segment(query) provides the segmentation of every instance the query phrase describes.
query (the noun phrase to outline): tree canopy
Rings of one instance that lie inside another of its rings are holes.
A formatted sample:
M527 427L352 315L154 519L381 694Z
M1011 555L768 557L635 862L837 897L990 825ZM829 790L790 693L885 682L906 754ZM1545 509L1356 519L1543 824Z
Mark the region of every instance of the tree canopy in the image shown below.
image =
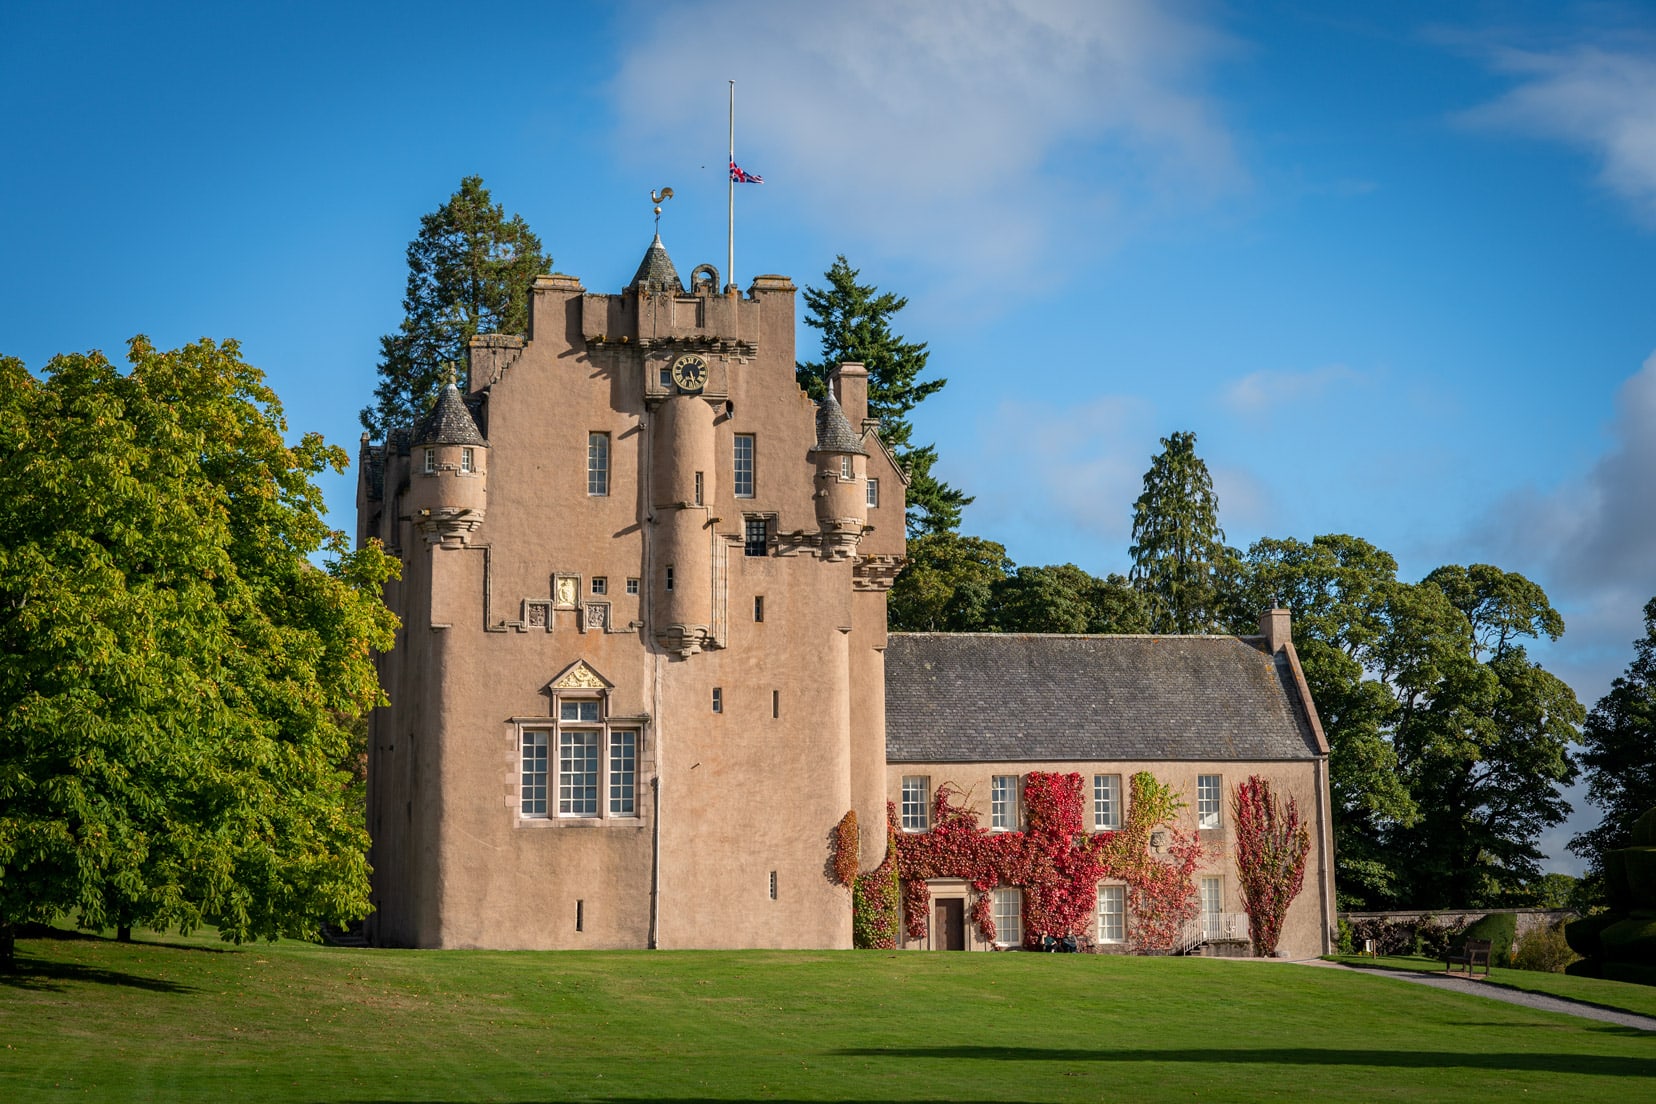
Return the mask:
M1225 535L1218 522L1218 503L1206 465L1195 453L1195 433L1177 432L1161 440L1163 449L1144 476L1142 493L1135 503L1130 552L1133 562L1130 579L1148 595L1152 631L1176 633L1209 632L1219 627L1221 617L1217 578L1227 559Z
M412 424L427 411L448 379L448 364L463 365L469 340L478 333L527 334L529 291L536 275L550 271L552 260L520 214L507 219L502 205L494 203L480 176L469 176L442 206L422 218L419 234L407 247L408 276L402 305L406 315L397 333L383 336L374 403L361 411L362 425L377 439L384 439L395 428Z
M869 417L880 420L880 435L909 476L907 524L910 536L958 529L962 509L973 500L933 475L937 458L935 446L912 444L913 425L907 416L919 403L945 386L946 379L921 380L929 355L925 343L911 343L891 331L891 320L907 303L907 299L857 282L859 274L841 254L825 274L825 288L806 287L803 294L807 309L806 324L822 332L821 360L796 363L797 382L816 400L824 396L830 371L842 362L861 362L868 371Z
M396 622L379 595L398 565L376 545L353 552L325 523L315 474L345 467L346 455L313 433L288 446L280 403L233 343L202 342L161 353L140 336L130 343L128 373L95 352L56 356L38 379L12 358L0 362L0 631L0 884L0 958L8 957L16 925L72 913L91 927L218 925L227 939L310 935L321 920L345 920L367 912L366 832L351 793L349 720L382 699L371 653L389 648Z
M1630 846L1633 821L1656 804L1656 597L1644 606L1645 635L1634 644L1635 658L1588 715L1581 741L1581 759L1591 800L1603 811L1598 826L1575 837L1568 848L1587 862L1590 881L1602 884L1605 852Z

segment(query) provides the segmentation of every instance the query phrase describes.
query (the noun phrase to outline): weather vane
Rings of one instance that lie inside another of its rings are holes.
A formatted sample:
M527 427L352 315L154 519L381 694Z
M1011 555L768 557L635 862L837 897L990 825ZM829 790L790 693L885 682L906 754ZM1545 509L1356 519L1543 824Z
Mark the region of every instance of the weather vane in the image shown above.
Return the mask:
M662 212L661 203L673 197L675 191L670 187L664 187L657 191L651 191L651 199L654 204L655 228L656 236L659 237L659 223Z

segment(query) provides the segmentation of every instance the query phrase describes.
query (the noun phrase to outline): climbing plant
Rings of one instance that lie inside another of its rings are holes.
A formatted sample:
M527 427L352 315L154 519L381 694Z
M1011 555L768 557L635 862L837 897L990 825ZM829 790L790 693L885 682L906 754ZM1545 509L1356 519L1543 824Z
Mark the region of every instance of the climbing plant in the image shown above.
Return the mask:
M1266 957L1275 952L1286 911L1303 886L1305 865L1310 846L1309 832L1291 795L1284 803L1260 776L1251 776L1233 791L1232 802L1236 836L1235 852L1244 906L1249 918L1249 930L1255 956Z
M882 863L873 871L855 876L852 885L853 925L853 946L859 949L895 949L898 931L899 887L897 849L897 819L894 804L887 802L887 845Z
M991 892L1001 885L1024 891L1024 945L1037 946L1045 936L1089 938L1100 880L1113 879L1128 884L1129 947L1143 953L1166 953L1175 948L1180 930L1198 911L1192 875L1204 852L1194 833L1172 827L1172 820L1184 806L1176 793L1144 772L1131 777L1129 816L1123 829L1092 834L1084 830L1082 777L1075 773L1030 772L1024 783L1025 830L993 833L981 827L965 793L945 782L933 795L931 829L921 833L896 832L894 810L888 809L888 854L880 870L892 863L899 882L903 928L912 939L925 936L930 898L928 879L957 878L969 882L974 893L969 912L984 941L996 940ZM858 930L873 923L858 912L855 922Z

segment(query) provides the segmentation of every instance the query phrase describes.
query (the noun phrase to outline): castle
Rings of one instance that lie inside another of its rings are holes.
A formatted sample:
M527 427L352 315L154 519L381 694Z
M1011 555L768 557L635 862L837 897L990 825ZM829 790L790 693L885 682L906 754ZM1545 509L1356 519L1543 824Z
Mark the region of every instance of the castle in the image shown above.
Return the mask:
M850 947L850 900L828 871L834 827L850 809L864 826L884 824L888 799L902 809L904 829L924 830L920 806L944 780L991 799L998 825L1023 769L1080 771L1102 816L1108 789L1143 763L1191 793L1196 826L1220 849L1225 832L1209 789L1262 771L1318 815L1312 872L1285 929L1284 946L1319 954L1334 922L1325 747L1281 614L1256 638L887 637L886 594L904 560L905 479L868 416L866 370L840 364L817 403L795 384L795 286L783 276L758 276L743 295L703 264L684 285L658 236L621 294L591 294L569 275L541 275L532 286L528 337L474 337L464 391L451 384L421 424L361 448L357 539L380 539L404 565L385 597L403 625L380 673L392 704L371 716L368 801L374 908L368 935L380 945L516 948ZM980 946L962 922L965 885L932 885L938 915L922 946ZM1204 915L1235 915L1236 889L1219 856L1202 885ZM879 830L862 833L861 867L879 865L886 843ZM1101 933L1118 896L1100 891Z

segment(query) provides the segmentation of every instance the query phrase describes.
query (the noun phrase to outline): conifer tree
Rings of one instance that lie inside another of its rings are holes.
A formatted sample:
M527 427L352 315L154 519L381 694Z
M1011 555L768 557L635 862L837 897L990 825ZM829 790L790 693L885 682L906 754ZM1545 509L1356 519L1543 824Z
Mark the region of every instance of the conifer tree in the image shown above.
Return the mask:
M480 177L470 175L441 207L422 218L420 232L406 250L409 269L403 305L406 314L398 332L381 337L382 352L374 403L361 411L361 422L375 439L383 439L395 428L410 425L427 411L448 379L448 364L463 365L469 339L478 333L527 334L529 289L536 275L550 271L551 257L542 253L540 241L519 214L507 219L502 206L493 202Z
M1219 626L1217 574L1230 557L1218 519L1218 503L1206 465L1195 453L1195 433L1177 432L1161 440L1164 451L1156 456L1144 477L1142 494L1135 503L1131 552L1134 563L1130 579L1150 597L1152 631L1172 633L1208 632Z
M823 397L830 371L843 361L861 362L868 371L869 417L880 420L880 436L909 474L907 527L911 536L958 529L961 510L973 500L931 473L937 458L934 445L912 445L913 427L907 416L923 400L943 388L947 379L920 380L929 356L925 343L911 343L891 332L890 319L907 304L907 299L857 282L859 272L840 254L825 275L826 288L807 287L803 294L808 311L805 324L822 331L821 361L796 364L797 381L815 400Z

